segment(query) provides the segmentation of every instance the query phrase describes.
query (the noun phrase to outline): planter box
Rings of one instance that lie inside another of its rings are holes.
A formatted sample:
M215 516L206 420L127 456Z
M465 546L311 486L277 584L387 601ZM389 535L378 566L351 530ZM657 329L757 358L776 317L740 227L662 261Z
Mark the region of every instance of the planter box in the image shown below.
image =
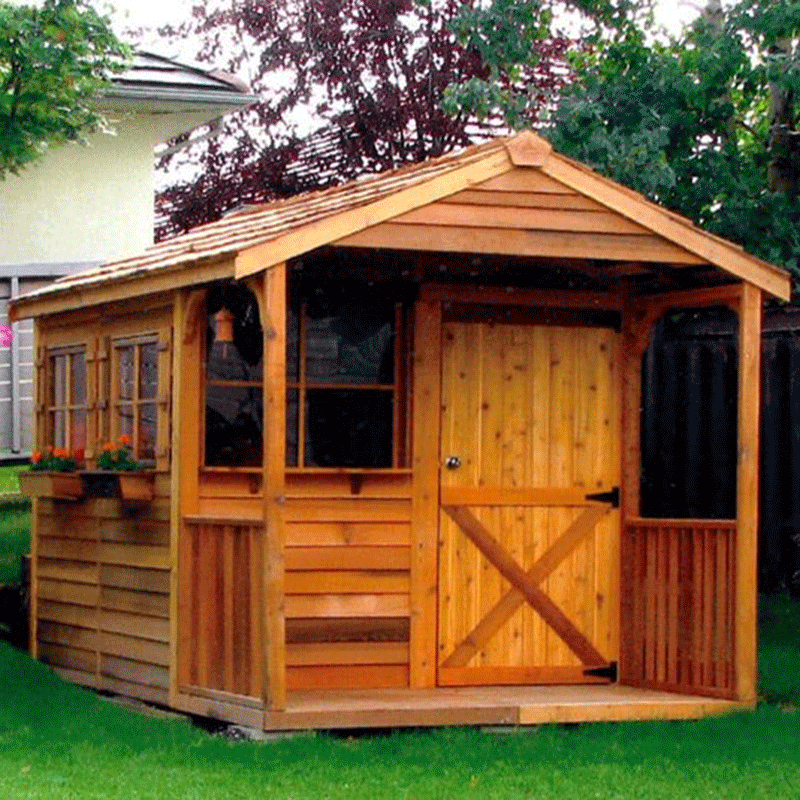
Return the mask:
M81 498L84 494L82 482L79 473L36 471L19 472L19 481L21 493L29 497L44 497L58 499L76 500Z
M85 495L89 497L148 502L154 498L154 472L94 470L81 472L80 477Z

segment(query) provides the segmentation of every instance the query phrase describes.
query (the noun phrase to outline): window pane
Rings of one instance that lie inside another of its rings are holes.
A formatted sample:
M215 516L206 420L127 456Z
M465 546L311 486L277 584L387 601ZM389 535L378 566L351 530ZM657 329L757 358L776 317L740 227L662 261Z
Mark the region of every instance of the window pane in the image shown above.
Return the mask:
M158 351L156 342L152 342L140 345L140 365L139 388L139 399L155 399L157 396L158 384Z
M208 385L206 395L206 464L212 466L261 466L263 457L262 434L263 405L261 387L237 387Z
M82 352L70 354L71 365L72 393L71 403L74 405L85 405L87 396L86 381L86 369L85 354Z
M148 460L155 460L157 405L154 403L148 403L139 406L139 419L138 440L136 450L137 459Z
M371 306L360 304L348 304L340 306L336 315L308 319L306 333L306 363L307 379L308 383L390 384L394 383L394 350L393 346L394 310L390 304L378 303Z
M305 466L334 467L392 467L393 427L392 423L393 395L390 391L317 389L307 391Z
M135 400L136 378L134 371L134 346L124 346L117 349L119 368L118 379L119 377L119 398L123 400Z
M50 358L51 370L50 368L51 382L51 393L50 402L52 406L62 407L66 405L66 379L67 359L67 355L57 355Z
M70 433L71 437L70 448L74 451L78 450L83 451L86 446L86 421L87 415L85 409L81 409L71 412L71 429Z
M64 410L58 410L51 413L52 444L56 448L64 448L68 446L66 439L66 427L65 423L66 419Z
M132 437L133 433L133 423L134 415L133 406L130 404L120 404L118 407L118 435L121 436L123 435Z
M211 380L228 380L261 382L262 378L262 358L254 364L248 364L233 342L222 342L214 341L208 349L207 362L207 378Z

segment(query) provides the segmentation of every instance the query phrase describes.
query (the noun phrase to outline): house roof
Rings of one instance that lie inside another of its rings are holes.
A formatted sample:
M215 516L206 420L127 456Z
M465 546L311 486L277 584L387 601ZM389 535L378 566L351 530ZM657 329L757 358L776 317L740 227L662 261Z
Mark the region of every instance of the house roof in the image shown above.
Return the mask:
M632 191L553 151L544 139L528 131L450 155L325 190L243 209L147 249L144 253L59 280L16 301L13 314L19 318L200 282L217 277L243 278L324 245L529 255L552 258L577 257L594 260L668 264L679 268L706 265L737 279L748 281L778 298L789 299L790 281L787 272L746 253L738 246L705 232L687 219L664 209Z
M112 86L103 93L104 103L110 103L113 108L134 108L157 112L202 111L212 110L220 113L251 104L257 99L248 85L234 76L220 71L209 71L196 66L191 66L163 56L143 51L136 51L131 63L125 71L112 77Z

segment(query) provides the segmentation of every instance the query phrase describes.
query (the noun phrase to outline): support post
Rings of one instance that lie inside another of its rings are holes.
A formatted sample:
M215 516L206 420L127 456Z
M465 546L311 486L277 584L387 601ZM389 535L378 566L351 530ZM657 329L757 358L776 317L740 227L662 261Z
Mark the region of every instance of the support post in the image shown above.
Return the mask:
M270 319L262 319L264 334L263 380L264 404L263 457L263 606L262 666L264 713L286 709L286 656L285 633L284 568L285 531L284 526L285 480L286 404L286 339L287 265L283 262L265 271L263 288L264 306Z
M175 707L179 688L178 664L179 654L180 617L179 594L179 568L181 525L181 458L182 446L181 413L182 409L184 329L186 318L186 294L180 290L175 293L173 302L172 341L172 375L170 463L170 560L169 589L170 593L169 666L169 705Z
M735 634L734 638L735 688L737 699L744 701L755 701L757 693L757 560L759 451L760 435L760 391L762 291L754 285L744 282L741 287L741 298L739 310L738 433L737 490L737 526L735 568Z
M410 606L410 687L415 688L431 688L436 685L437 667L437 619L439 492L439 451L441 408L440 374L441 302L422 296L415 308L413 374L413 459Z
M621 340L621 380L622 384L621 423L622 446L621 465L621 506L620 523L621 527L620 568L620 653L619 674L621 683L635 684L640 680L642 654L637 651L633 643L641 639L641 634L635 630L644 623L637 607L637 599L632 596L630 588L636 584L631 573L634 563L629 541L624 529L628 519L639 516L641 512L641 448L642 360L649 342L651 330L661 311L651 306L643 306L627 297L623 305L623 326Z

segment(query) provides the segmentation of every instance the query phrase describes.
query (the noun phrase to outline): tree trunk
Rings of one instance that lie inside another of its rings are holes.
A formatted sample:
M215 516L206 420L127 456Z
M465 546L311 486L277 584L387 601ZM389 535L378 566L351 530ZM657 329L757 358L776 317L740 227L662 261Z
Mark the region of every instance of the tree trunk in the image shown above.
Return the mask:
M778 82L773 82L770 86L770 125L768 183L770 190L784 192L794 196L798 189L798 179L800 172L800 160L798 150L798 134L795 128L794 103L794 92ZM784 62L784 72L792 58L792 41L788 38L779 40L769 48L770 55L780 57Z

